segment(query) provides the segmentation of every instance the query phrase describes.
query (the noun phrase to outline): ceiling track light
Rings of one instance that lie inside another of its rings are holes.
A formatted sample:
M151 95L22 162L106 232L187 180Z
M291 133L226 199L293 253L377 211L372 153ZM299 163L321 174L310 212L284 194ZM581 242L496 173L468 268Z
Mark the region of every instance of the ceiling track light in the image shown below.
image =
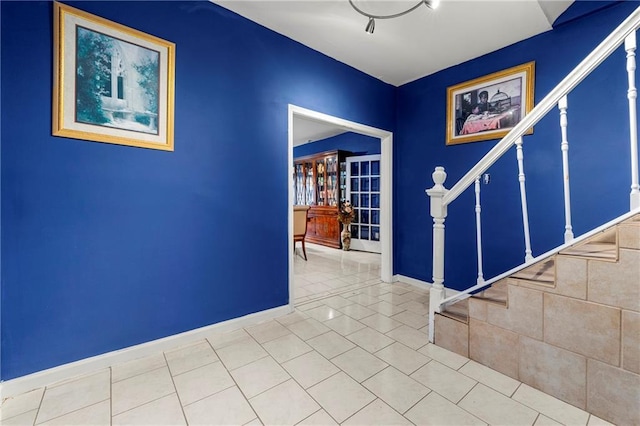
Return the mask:
M365 29L366 32L373 35L375 27L375 23L374 18L369 18L369 20Z
M423 4L431 9L435 9L438 7L440 0L421 0L415 5L404 11L398 13L386 15L375 15L364 11L359 8L354 4L353 0L348 0L353 9L362 15L370 19L369 20L366 26L365 31L370 34L373 34L375 27L375 19L389 19L399 17L407 14L415 10Z

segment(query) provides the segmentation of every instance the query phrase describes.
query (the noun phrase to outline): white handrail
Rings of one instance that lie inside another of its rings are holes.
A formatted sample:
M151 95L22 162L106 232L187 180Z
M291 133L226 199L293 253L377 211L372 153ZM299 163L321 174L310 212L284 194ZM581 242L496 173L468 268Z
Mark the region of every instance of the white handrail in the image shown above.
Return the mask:
M535 124L543 117L558 103L560 99L574 88L624 42L627 37L640 26L640 6L606 38L570 73L546 96L497 144L451 188L443 198L443 205L448 205L474 183L476 177L486 172L490 166L496 162L501 156L513 146L517 139L525 134L527 130Z

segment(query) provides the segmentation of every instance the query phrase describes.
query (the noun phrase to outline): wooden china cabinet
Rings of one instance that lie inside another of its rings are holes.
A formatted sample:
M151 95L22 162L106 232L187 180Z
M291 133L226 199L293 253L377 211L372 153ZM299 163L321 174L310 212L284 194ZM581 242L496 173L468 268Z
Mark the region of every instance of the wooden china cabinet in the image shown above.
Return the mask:
M346 156L352 154L346 151L336 150L311 155L294 159L294 205L310 205L308 214L309 220L307 228L306 241L336 248L341 248L341 225L337 218L340 201L345 198L346 184Z

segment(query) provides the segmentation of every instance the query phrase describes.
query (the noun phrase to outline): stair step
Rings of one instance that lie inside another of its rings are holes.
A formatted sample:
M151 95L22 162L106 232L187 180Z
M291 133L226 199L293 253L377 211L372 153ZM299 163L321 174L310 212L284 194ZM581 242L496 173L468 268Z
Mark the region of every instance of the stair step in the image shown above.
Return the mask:
M555 281L555 260L554 257L541 261L514 274L511 277L516 279L529 281L546 285L553 285Z
M640 214L639 214L632 217L624 222L622 223L630 223L640 225Z
M577 256L608 260L617 260L617 245L608 243L592 243L590 244L586 244L582 246L569 248L561 252L560 254Z
M440 312L440 315L465 323L468 323L468 317L469 319L468 310L468 299L464 299L446 307Z
M486 301L487 302L503 305L506 305L508 297L508 286L505 281L501 280L501 281L495 283L490 287L472 296L474 298Z
M568 248L560 252L560 254L607 261L617 261L618 256L617 237L617 233L615 228L608 229L584 242Z
M501 281L494 284L490 287L470 297L482 300L488 302L506 306L508 293L508 286L505 281ZM464 299L444 308L440 314L444 316L464 323L468 323L469 317L469 299Z

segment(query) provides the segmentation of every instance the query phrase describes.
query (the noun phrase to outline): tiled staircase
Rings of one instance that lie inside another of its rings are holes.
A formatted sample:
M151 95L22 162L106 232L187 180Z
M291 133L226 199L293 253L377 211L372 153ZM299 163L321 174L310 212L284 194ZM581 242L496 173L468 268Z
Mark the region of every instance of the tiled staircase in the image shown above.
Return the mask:
M588 239L567 248L493 284L490 288L452 305L435 317L435 344L463 355L616 424L625 425L640 425L640 213Z

